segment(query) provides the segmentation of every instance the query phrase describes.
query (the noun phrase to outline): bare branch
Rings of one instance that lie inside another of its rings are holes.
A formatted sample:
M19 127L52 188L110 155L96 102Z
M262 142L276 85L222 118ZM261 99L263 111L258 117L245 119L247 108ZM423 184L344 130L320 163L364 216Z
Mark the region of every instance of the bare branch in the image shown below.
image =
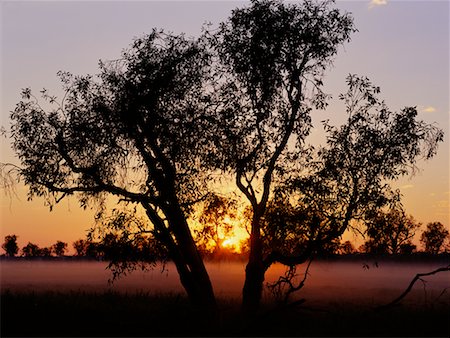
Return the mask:
M436 274L440 272L450 271L450 264L445 267L442 267L430 272L426 273L418 273L412 280L404 292L399 296L392 301L384 305L376 307L375 310L378 311L387 309L399 304L398 303L412 290L412 289L415 283L423 277L432 275Z

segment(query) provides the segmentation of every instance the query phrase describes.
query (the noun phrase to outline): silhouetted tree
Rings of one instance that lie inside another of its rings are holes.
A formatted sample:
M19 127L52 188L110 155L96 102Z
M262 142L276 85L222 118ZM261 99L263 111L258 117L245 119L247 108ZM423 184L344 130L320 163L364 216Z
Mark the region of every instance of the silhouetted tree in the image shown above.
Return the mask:
M421 238L420 240L423 246L424 246L425 252L432 254L437 254L440 252L445 240L449 237L449 231L445 228L443 224L438 222L427 223L426 230L422 232Z
M356 250L354 246L351 242L347 240L339 246L339 250L338 248L340 254L349 255L347 254L352 254L356 252Z
M413 246L410 240L414 237L416 230L422 225L416 222L412 216L407 216L401 208L393 208L385 212L381 210L377 210L372 214L367 217L366 225L367 225L366 233L369 238L364 244L366 252L383 254L387 253L391 254L406 253L413 250Z
M262 233L263 229L262 219L267 207L274 179L288 169L290 163L297 164L305 149L304 140L310 131L311 123L310 112L313 107L324 108L326 95L321 90L323 72L330 64L340 45L349 40L350 33L354 31L352 19L349 15L340 13L337 9L331 9L328 2L319 3L308 1L301 4L284 4L278 1L258 1L254 0L249 7L233 10L231 17L209 38L221 64L217 67L218 79L214 85L217 103L213 110L217 128L211 130L211 140L216 142L217 156L208 156L212 161L212 166L234 174L237 186L250 202L252 213L249 261L246 268L246 276L243 292L243 304L245 309L251 311L258 307L261 297L265 270ZM288 148L288 141L292 147Z
M57 241L52 247L54 253L58 256L63 256L65 253L67 249L67 243L61 241Z
M15 235L7 235L6 237L5 235L5 240L3 244L2 243L2 247L6 253L7 256L12 257L13 257L18 253L19 249L17 242L17 236Z
M39 248L39 246L33 243L29 242L28 243L28 244L22 248L22 254L23 256L28 258L37 257L41 256L41 248Z
M232 236L234 232L234 225L231 220L236 218L237 212L237 206L236 201L227 197L221 196L211 192L202 202L198 219L201 226L198 230L195 230L195 238L198 246L204 247L206 251L211 251L211 245L212 247L212 251L217 254L221 250L223 241L228 237Z
M413 169L418 158L431 158L435 154L438 142L442 141L443 135L441 130L434 126L416 120L417 112L416 108L406 108L399 112L391 112L383 102L378 99L379 88L374 86L365 78L349 76L347 80L349 88L348 92L340 97L346 105L348 117L346 123L339 127L331 127L326 120L324 123L327 134L327 145L310 154L310 158L306 160L304 170L287 172L291 176L276 187L274 195L286 205L285 210L294 210L288 224L282 220L275 220L275 228L286 228L290 231L279 231L287 242L292 234L305 234L302 244L293 252L276 246L270 247L270 252L263 255L262 265L266 269L276 262L284 264L291 270L294 266L311 260L323 248L340 239L345 230L362 223L382 207L398 205L399 194L391 189L388 182Z
M87 247L87 243L86 240L80 239L72 243L72 245L75 251L75 255L78 256L86 256Z
M278 184L275 190L275 196L279 195L276 205L288 211L286 217L269 217L272 212L267 203L263 220L258 220L261 251L262 279L266 270L275 262L283 263L289 267L305 262L341 237L345 230L353 226L351 222L363 222L383 206L393 206L398 204L399 195L389 187L388 181L408 173L415 165L418 158L431 158L435 154L438 142L442 141L442 131L434 126L416 120L417 112L416 108L406 108L399 112L391 112L383 102L378 99L379 88L374 86L365 78L348 76L349 92L340 97L347 106L348 121L340 127L332 127L325 121L325 128L328 134L327 145L310 154L310 159L306 158L304 170L291 171L285 170L288 175L283 184ZM268 245L268 252L263 251L266 234L275 234L279 245ZM405 239L409 238L409 232Z
M47 258L52 256L53 251L53 247L43 247L45 248L40 248L38 252L38 256L47 257Z
M117 196L121 203L140 206L148 218L145 231L151 231L156 239L165 246L176 266L182 284L193 302L214 313L216 305L211 283L186 221L191 205L202 197L204 179L199 160L199 152L205 151L202 146L206 141L203 131L202 108L207 102L204 98L204 79L209 61L201 42L153 30L150 34L135 40L116 62L100 62L100 74L95 78L91 76L74 76L65 72L59 72L65 91L65 97L60 104L44 90L42 95L49 108L44 110L28 88L23 90L22 98L11 115L13 148L23 165L18 174L29 187L29 197L44 196L51 207L67 196L76 194L82 207L97 206L100 214L104 213L103 202L107 195Z

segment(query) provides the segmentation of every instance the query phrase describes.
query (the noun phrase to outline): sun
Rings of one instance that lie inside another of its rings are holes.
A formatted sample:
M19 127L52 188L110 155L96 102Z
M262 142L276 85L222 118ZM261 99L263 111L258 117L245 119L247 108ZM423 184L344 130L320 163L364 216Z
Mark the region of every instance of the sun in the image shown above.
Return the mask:
M222 247L228 249L232 251L239 252L237 253L241 252L241 246L240 239L236 237L230 237L226 239L221 243L221 245Z

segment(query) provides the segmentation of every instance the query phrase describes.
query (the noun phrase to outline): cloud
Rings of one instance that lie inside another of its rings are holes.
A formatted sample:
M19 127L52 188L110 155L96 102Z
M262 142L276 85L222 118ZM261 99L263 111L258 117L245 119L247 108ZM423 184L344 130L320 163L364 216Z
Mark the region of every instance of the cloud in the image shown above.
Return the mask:
M369 9L374 8L372 7L378 6L387 5L387 0L371 0L369 4Z
M414 185L410 184L406 184L408 185L405 185L399 188L404 189L410 189L414 187Z
M429 106L425 107L423 110L422 108L422 112L428 113L432 113L436 111L436 109L432 106Z

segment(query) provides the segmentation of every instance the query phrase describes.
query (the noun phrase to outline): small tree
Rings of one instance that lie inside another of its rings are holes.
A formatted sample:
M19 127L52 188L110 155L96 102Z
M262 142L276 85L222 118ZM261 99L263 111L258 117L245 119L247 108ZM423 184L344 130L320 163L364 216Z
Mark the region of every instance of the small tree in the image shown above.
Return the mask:
M195 231L195 237L198 246L203 247L208 251L218 254L221 250L223 241L228 237L232 236L234 232L234 225L231 220L236 218L237 208L236 201L226 197L211 193L203 201L198 220L200 224L200 228Z
M427 224L426 229L422 234L420 240L423 246L424 246L425 252L432 254L437 254L440 252L445 240L449 237L449 231L445 228L443 224L439 222L433 222Z
M46 247L39 249L39 256L46 257L46 258L51 257L54 252L53 247L53 246L49 247Z
M422 224L416 222L412 216L407 216L401 208L392 208L386 212L381 210L376 210L367 217L366 224L367 226L366 233L369 238L365 243L366 252L371 253L387 253L392 254L405 253L413 250L411 240L414 236L416 231Z
M29 242L28 243L28 244L22 248L22 255L25 257L30 258L37 257L41 256L41 251L42 249L37 245L33 243Z
M2 247L5 251L7 256L12 257L13 257L18 253L19 249L17 242L17 236L15 235L9 235L5 236L5 241L2 245Z
M339 249L338 249L340 254L342 254L347 255L352 254L356 252L356 250L354 246L351 242L347 240L348 241L346 241L340 245Z
M54 253L58 256L63 256L65 253L67 249L67 243L61 241L57 241L52 247Z
M75 255L81 257L86 256L87 248L87 244L86 240L80 239L72 243L72 245L75 251Z

